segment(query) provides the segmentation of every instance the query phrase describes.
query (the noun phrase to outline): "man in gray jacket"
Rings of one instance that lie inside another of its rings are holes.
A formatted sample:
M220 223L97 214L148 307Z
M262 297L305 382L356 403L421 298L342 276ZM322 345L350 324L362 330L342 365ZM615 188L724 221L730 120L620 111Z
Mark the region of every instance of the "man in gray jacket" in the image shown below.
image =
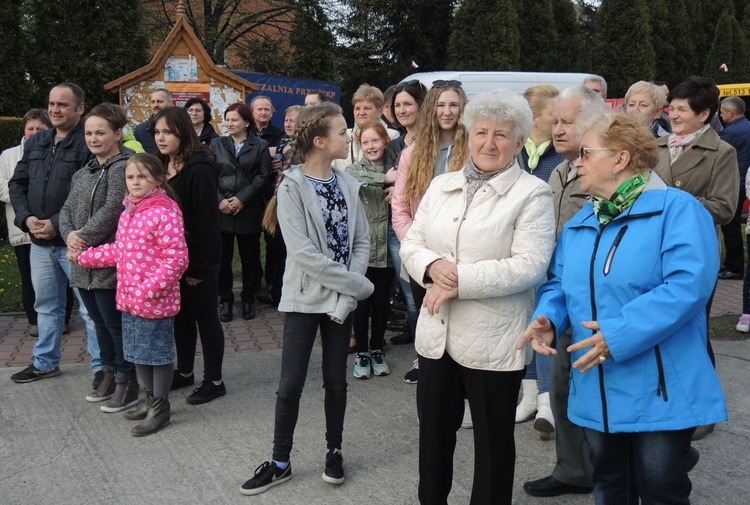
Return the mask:
M85 93L79 86L71 83L60 83L50 91L48 109L52 128L36 135L26 142L22 159L18 163L9 184L10 197L16 216L14 224L32 236L31 255L32 282L36 294L35 309L38 314L38 340L33 351L34 359L32 365L10 377L14 382L23 383L60 375L59 363L67 297L66 292L71 267L66 257L66 244L60 235L59 213L68 195L73 174L87 163L91 156L85 141L83 123ZM92 369L96 375L101 369L98 344L93 324L81 303L81 314L86 322L88 337L88 350L92 357Z
M560 336L557 345L558 354L553 357L550 376L550 402L555 420L557 462L551 475L541 479L526 482L523 489L532 496L557 496L568 493L590 493L593 489L591 464L589 458L589 447L582 428L569 421L567 414L571 360L566 348L571 344L572 333L568 332ZM579 155L581 131L577 123L582 119L605 109L604 101L598 93L585 86L578 86L563 90L553 110L553 144L557 152L566 158L551 175L549 183L553 190L553 197L558 239L564 226L587 202L587 197L581 189L578 172L573 163Z

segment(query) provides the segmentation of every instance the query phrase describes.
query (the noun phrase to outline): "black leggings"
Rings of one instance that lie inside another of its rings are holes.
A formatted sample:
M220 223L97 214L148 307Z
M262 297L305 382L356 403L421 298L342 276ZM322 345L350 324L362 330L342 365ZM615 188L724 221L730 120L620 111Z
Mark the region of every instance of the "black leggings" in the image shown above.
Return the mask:
M200 332L204 361L204 380L218 381L222 379L222 368L224 352L224 335L223 328L219 320L216 305L216 301L218 297L218 280L219 264L208 268L205 278L198 284L194 286L188 286L184 278L180 281L181 303L181 311L175 316L174 327L178 371L184 375L190 375L193 371L198 332Z
M389 300L389 293L394 271L393 268L378 268L368 267L365 276L374 284L374 290L372 295L366 299L359 302L354 312L354 319L353 326L356 343L356 352L366 352L370 350L382 350L385 344L384 336L386 328ZM368 328L370 324L370 314L372 321L372 328L368 347Z
M323 387L325 391L324 408L326 423L326 440L328 450L341 448L347 393L347 385L346 378L349 336L351 332L352 316L347 317L343 324L334 323L327 314L307 314L286 312L282 348L282 364L275 410L275 421L273 451L273 459L282 462L289 461L293 441L293 437L299 413L299 405L306 378L313 346L319 329L321 334Z

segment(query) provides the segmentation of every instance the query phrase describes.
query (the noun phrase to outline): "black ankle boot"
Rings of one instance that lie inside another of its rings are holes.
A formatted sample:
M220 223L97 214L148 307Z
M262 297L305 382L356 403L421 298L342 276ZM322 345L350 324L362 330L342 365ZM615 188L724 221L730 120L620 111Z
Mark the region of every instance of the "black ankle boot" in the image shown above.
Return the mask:
M255 318L256 314L254 306L252 302L243 302L242 318L245 320L250 320Z
M220 320L223 322L230 322L233 318L233 304L230 302L222 302L220 310Z

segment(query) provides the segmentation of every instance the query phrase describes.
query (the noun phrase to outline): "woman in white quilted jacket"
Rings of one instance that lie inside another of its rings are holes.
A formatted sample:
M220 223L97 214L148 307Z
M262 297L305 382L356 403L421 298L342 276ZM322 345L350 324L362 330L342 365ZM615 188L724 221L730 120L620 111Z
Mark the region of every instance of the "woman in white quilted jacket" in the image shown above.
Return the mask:
M532 128L533 118L527 102L520 96L502 89L476 96L465 108L463 121L469 134L470 160L463 169L435 177L425 195L401 247L401 257L410 275L427 289L418 321L416 340L420 373L417 396L420 425L419 469L419 502L445 505L451 488L456 432L462 423L464 394L468 399L474 423L475 463L471 504L511 504L515 459L514 433L516 401L525 366L532 356L528 349L516 350L517 337L525 328L534 309L534 288L543 279L554 247L555 231L551 189L543 181L523 171L515 160Z

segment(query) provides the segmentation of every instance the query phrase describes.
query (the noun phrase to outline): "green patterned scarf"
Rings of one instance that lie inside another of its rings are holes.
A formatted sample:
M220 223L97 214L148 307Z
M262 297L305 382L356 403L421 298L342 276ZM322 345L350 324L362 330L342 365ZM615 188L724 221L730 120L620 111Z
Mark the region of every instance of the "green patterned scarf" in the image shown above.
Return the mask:
M595 197L592 197L595 213L602 228L610 223L615 217L629 208L643 191L648 181L651 172L647 171L642 174L635 175L625 180L615 191L615 192L609 200Z

